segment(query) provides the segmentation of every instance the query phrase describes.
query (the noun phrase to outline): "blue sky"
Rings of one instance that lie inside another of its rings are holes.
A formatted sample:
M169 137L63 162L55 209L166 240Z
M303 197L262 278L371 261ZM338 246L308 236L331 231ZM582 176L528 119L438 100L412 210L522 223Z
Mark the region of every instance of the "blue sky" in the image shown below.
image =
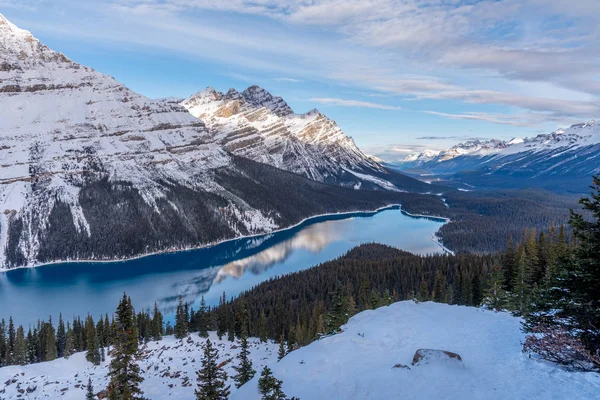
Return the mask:
M150 97L185 97L209 85L223 91L233 86L240 90L254 83L285 99L297 113L317 108L333 119L367 152L392 160L401 158L409 152L427 149L441 149L465 139L525 137L599 116L600 105L600 0L311 0L101 0L0 0L0 12L20 27L29 30L44 43L74 60L113 76L135 90Z

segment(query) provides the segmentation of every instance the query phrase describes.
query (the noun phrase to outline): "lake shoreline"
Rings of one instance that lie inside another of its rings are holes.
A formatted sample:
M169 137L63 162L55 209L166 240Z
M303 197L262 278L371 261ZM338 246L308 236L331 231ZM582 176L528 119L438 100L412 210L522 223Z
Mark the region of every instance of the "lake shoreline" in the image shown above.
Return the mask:
M0 274L5 274L14 271L24 269L31 269L61 264L89 263L108 264L126 262L164 254L179 253L187 252L214 247L227 243L239 240L262 237L291 230L299 227L305 224L315 223L317 219L329 217L343 217L347 216L349 218L363 214L368 214L375 215L383 211L397 209L402 213L413 218L426 218L441 221L445 223L451 222L449 218L419 214L412 214L402 209L402 204L394 203L372 210L362 210L320 214L307 217L295 224L268 232L246 235L197 246L193 246L180 249L156 251L126 258L99 260L88 259L66 260L59 260L43 263L35 263L31 265L26 265L8 269L0 268ZM439 244L443 251L454 254L451 250L448 249L438 240L431 238Z

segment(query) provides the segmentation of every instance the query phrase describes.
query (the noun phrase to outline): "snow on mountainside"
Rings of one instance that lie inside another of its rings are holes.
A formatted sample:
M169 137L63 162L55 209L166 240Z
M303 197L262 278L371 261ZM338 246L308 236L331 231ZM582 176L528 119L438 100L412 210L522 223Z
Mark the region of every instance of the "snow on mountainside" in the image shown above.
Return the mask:
M272 231L315 214L378 207L398 202L364 193L352 196L287 175L266 165L257 165L238 159L242 155L319 180L339 157L339 166L378 170L377 163L362 163L362 154L339 130L335 124L316 113L296 117L281 98L274 97L255 86L241 93L231 91L225 96L207 90L195 101L215 105L223 119L228 110L216 96L229 98L228 106L255 110L247 113L245 125L226 133L215 133L212 121L209 129L173 99L151 100L132 91L112 78L75 62L43 45L30 33L17 27L0 15L0 269L65 259L119 259L157 251L203 245L238 236ZM310 147L297 140L278 140L276 131L291 131L317 143L326 136L328 145ZM293 187L295 201L283 200ZM326 154L331 157L322 163L317 159ZM255 197L268 189L270 196ZM252 142L260 138L253 151ZM249 133L256 126L262 130Z
M372 400L402 398L415 399L484 399L488 400L521 399L596 399L600 390L600 374L568 372L557 366L530 358L520 350L524 336L520 329L520 320L507 313L498 313L470 307L405 301L357 314L343 328L343 333L325 338L292 352L277 363L277 344L270 342L265 344L250 338L250 356L257 371L255 378L237 390L231 379L239 347L225 339L219 341L214 332L209 335L219 350L220 361L233 360L225 363L232 391L231 399L260 400L257 383L262 367L268 364L276 378L283 380L283 390L288 397L295 396L304 399ZM83 352L69 358L21 367L15 366L0 368L0 397L8 399L17 399L20 390L26 392L26 399L62 398L66 400L83 398L89 376L97 393L106 387L107 361L97 368L86 362ZM193 333L188 339L176 340L171 336L159 342L150 342L142 350L141 369L145 379L141 386L145 396L154 400L193 399L196 386L195 371L200 368L202 339ZM462 358L465 366L437 360L411 366L414 352L422 347L457 352ZM407 365L410 369L393 367L398 364Z
M374 160L361 152L352 139L345 135L336 123L315 109L304 114L294 114L292 110L282 98L273 96L265 90L257 86L252 86L242 92L232 89L223 94L210 87L188 98L181 103L194 115L205 123L215 141L232 153L302 175L317 181L355 187L398 190L396 186L389 181L389 173ZM361 175L374 175L369 179L364 179Z
M506 141L492 139L488 141L472 141L456 145L433 158L423 158L415 157L398 165L401 170L418 168L419 173L436 174L477 186L517 187L523 185L540 185L553 190L580 191L586 188L591 180L591 175L600 173L600 124L594 120L589 122L574 125L566 129L561 129L549 134L541 134L531 138L520 139L516 138Z

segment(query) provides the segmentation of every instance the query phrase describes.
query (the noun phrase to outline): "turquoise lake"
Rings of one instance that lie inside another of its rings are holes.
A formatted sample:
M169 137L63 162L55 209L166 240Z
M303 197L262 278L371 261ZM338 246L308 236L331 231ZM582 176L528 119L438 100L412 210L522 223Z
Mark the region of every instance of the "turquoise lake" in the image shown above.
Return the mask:
M137 310L152 308L155 301L167 316L173 313L179 295L196 308L202 295L210 306L217 303L224 290L229 298L272 277L305 269L340 256L361 243L376 242L386 244L419 254L437 253L443 250L434 239L434 235L445 221L440 219L409 216L396 207L378 212L334 215L313 218L295 227L275 233L229 241L210 247L187 251L154 255L127 261L104 263L64 263L8 271L0 274L0 318L8 319L11 314L16 322L26 326L50 315L56 320L60 311L68 320L73 315L86 316L89 312L95 317L101 314L113 312L124 291L130 295Z

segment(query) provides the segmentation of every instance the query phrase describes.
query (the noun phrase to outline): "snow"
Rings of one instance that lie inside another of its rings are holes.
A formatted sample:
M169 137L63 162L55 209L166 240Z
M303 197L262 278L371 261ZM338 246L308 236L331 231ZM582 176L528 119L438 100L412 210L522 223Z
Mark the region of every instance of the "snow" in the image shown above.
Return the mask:
M291 353L279 362L270 365L275 377L284 381L283 390L287 396L296 396L302 399L392 399L396 398L419 399L483 399L487 400L522 399L600 399L600 374L567 372L554 365L548 364L529 357L520 351L524 336L520 329L520 320L506 313L499 313L470 307L452 306L430 302L417 304L411 301L404 301L371 311L362 312L351 319L341 334L325 338ZM412 358L416 350L422 348L439 349L458 353L462 357L465 368L443 362L411 367ZM260 399L256 378L231 396L231 400L249 400ZM411 369L391 368L396 364L408 365Z
M84 398L88 378L92 378L95 393L105 389L108 383L106 376L108 371L109 359L100 366L94 366L85 360L85 353L77 353L69 358L25 366L13 366L0 368L0 399L7 400L19 398L19 389L25 390L36 387L35 391L21 397L29 400L50 399L78 400ZM140 365L145 380L141 386L145 396L152 400L171 399L195 399L194 391L197 387L196 372L201 367L202 351L201 346L206 340L192 333L188 338L179 341L172 336L165 337L162 341L149 343L142 350L142 358ZM250 357L256 370L260 370L266 364L276 363L279 344L272 342L262 343L256 338L249 339ZM236 390L232 376L236 374L232 367L237 364L236 356L239 350L239 343L226 341L226 336L220 341L215 332L210 332L209 337L215 343L219 353L219 363L234 359L225 365L233 394ZM13 379L17 380L7 385Z
M343 328L342 333L324 338L289 354L277 363L278 344L271 342L265 344L250 338L250 356L257 371L256 377L237 391L231 379L238 349L237 344L217 339L215 332L210 333L211 341L216 343L221 361L235 358L224 366L230 377L232 400L259 400L257 381L263 365L268 365L276 378L283 380L283 390L289 397L296 396L302 399L341 399L372 400L402 398L413 399L476 399L489 400L520 399L600 399L600 374L567 371L522 353L520 348L525 335L520 331L520 320L507 313L498 313L478 308L431 303L403 302L356 314ZM0 397L7 400L18 398L18 389L37 388L23 399L61 398L66 400L83 398L86 381L91 377L95 391L105 389L108 360L97 368L86 362L83 352L66 359L44 363L0 368ZM177 340L170 335L159 342L149 342L142 352L141 368L145 379L141 386L147 397L156 400L193 398L196 386L195 371L200 368L202 338L192 333L188 339ZM433 358L417 366L410 365L417 349L436 349L458 353L462 358L464 367L456 362ZM410 368L391 368L399 363Z
M336 123L315 109L303 114L295 114L283 99L272 95L264 89L253 85L241 93L231 88L226 94L220 93L211 88L206 88L180 103L193 115L201 120L208 128L213 140L219 143L227 150L235 154L305 176L318 181L327 181L328 177L338 175L345 169L362 171L367 176L369 171L384 171L377 162L360 151L352 139L345 134Z

